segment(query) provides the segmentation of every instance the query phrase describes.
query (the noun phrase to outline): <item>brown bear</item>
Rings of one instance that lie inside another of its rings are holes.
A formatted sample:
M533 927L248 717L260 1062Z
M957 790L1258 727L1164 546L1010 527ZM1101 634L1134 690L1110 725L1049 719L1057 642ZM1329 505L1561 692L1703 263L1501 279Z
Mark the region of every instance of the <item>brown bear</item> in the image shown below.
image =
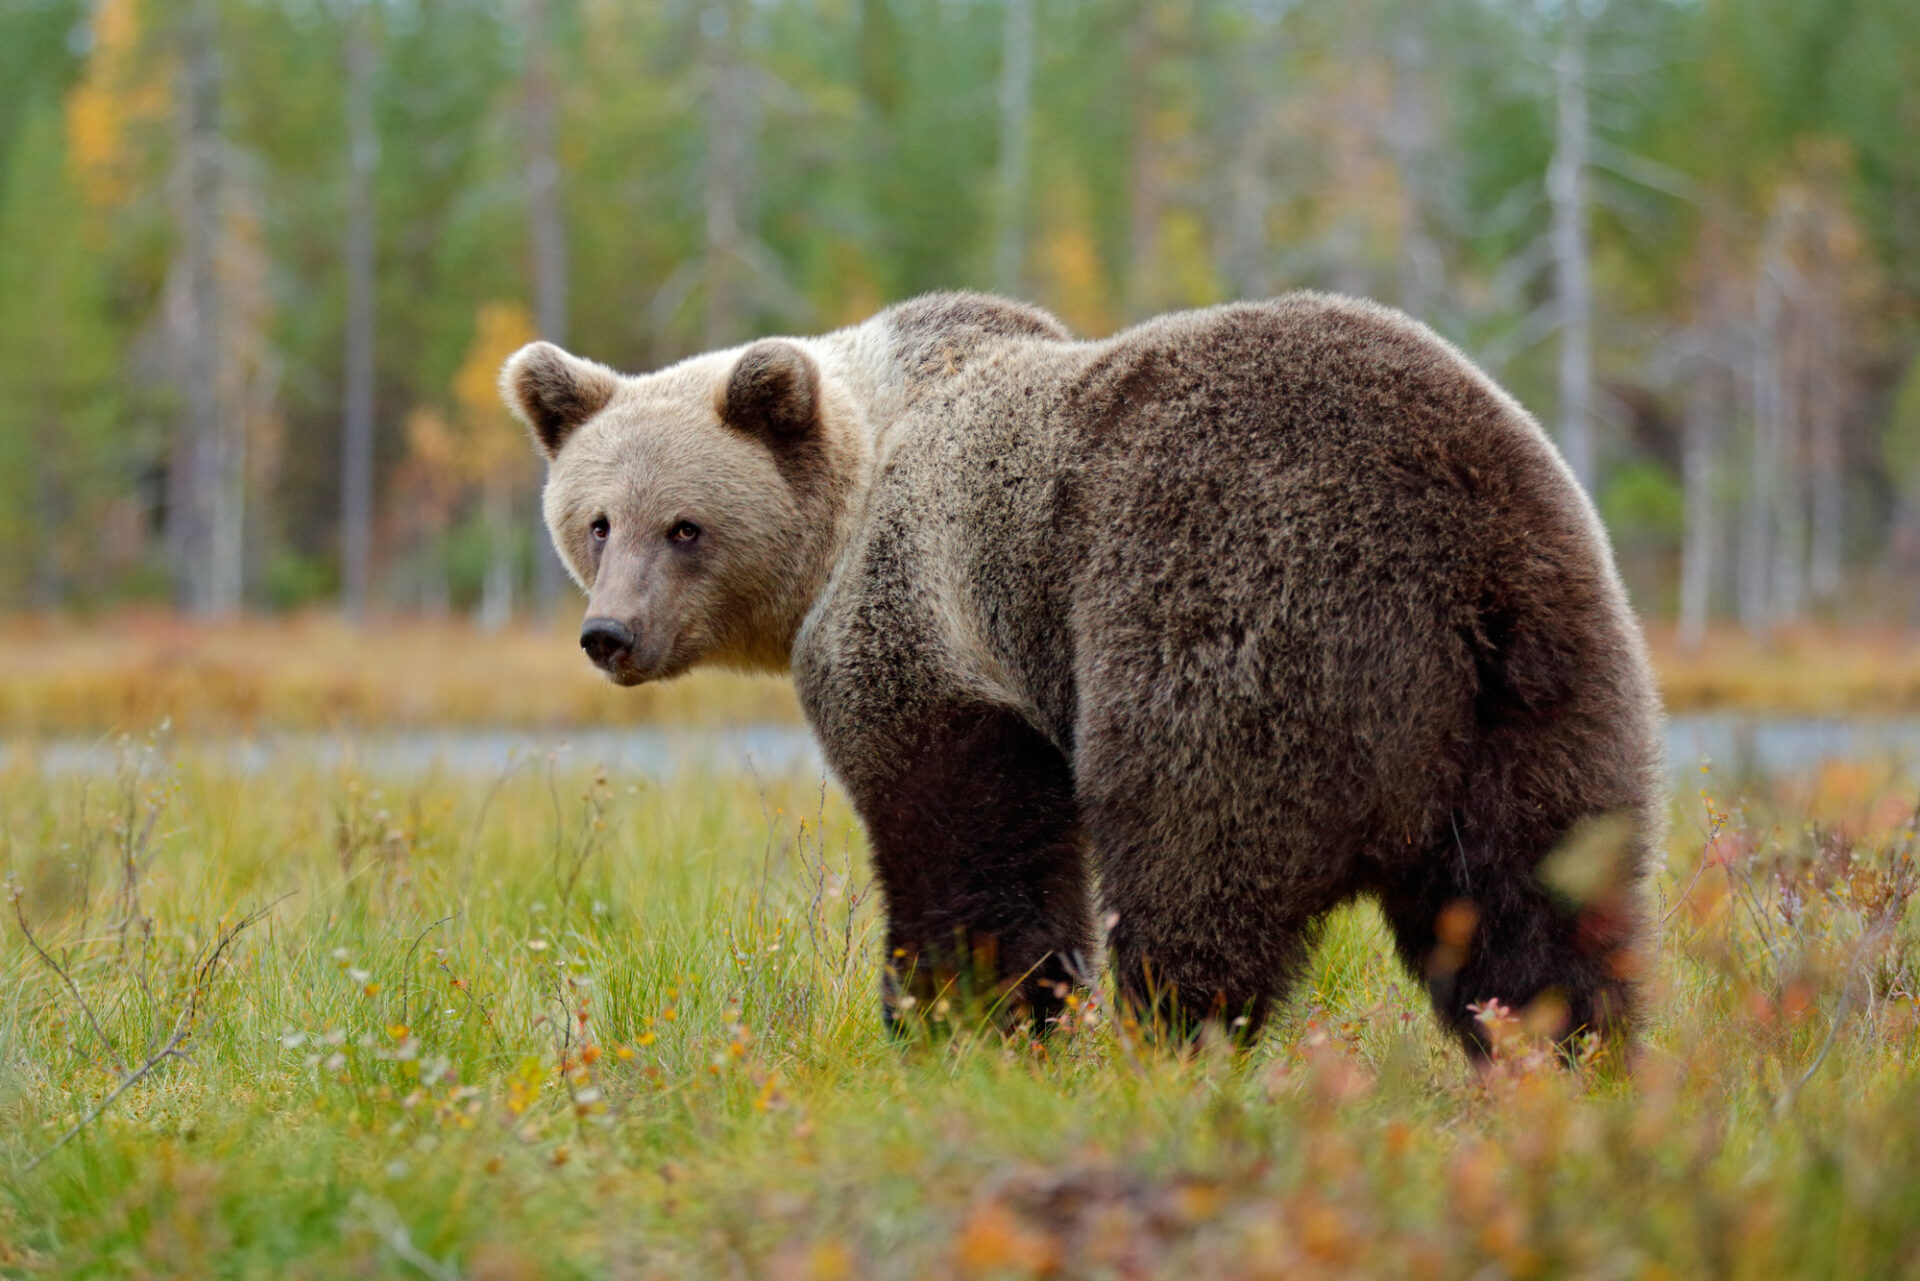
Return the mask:
M919 997L985 964L1003 995L1044 1023L1094 967L1100 922L1123 998L1157 1026L1219 1019L1247 1038L1301 969L1314 923L1343 900L1372 895L1443 1020L1475 1054L1487 1048L1473 1009L1491 1001L1558 1012L1561 1032L1627 1033L1645 924L1640 889L1662 829L1659 713L1643 645L1593 508L1535 421L1459 352L1409 317L1364 301L1305 293L1166 316L1101 341L1078 341L1040 309L978 294L931 294L826 337L769 339L632 378L536 342L507 362L502 391L551 463L544 513L558 550L590 597L581 645L621 685L670 677L703 663L791 673L827 761L863 819L888 912L889 1020L906 984Z

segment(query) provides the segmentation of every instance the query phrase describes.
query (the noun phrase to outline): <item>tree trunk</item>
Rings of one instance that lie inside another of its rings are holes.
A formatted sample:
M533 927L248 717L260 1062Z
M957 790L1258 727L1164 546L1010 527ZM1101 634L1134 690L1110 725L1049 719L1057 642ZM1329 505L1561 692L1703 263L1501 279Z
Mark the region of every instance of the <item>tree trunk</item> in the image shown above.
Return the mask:
M196 0L185 16L180 32L177 113L179 154L175 176L175 215L179 240L176 314L185 409L170 464L170 551L174 569L176 604L186 613L204 617L220 612L225 594L215 578L214 526L222 470L222 429L219 390L219 287L214 253L221 215L220 88L214 17L209 0Z
M1742 623L1750 633L1762 637L1769 632L1777 612L1772 571L1777 549L1779 492L1784 450L1780 333L1783 308L1778 214L1767 234L1754 286L1754 333L1751 376L1752 435L1745 539L1742 547L1740 609Z
M1258 28L1227 56L1233 75L1223 170L1224 188L1218 203L1225 217L1218 236L1225 247L1222 265L1236 296L1253 300L1270 296L1274 288L1267 223L1273 203L1269 159L1276 94L1273 85L1280 67L1280 28L1285 11L1252 18Z
M248 384L254 371L240 360L229 339L254 337L237 333L225 289L217 294L223 339L219 354L220 380L209 521L208 556L209 614L227 616L240 609L244 585L247 475ZM229 232L223 219L222 235Z
M743 325L738 276L742 260L741 206L746 174L746 76L739 57L740 27L744 17L736 0L710 0L701 19L706 36L706 74L707 148L705 184L706 284L703 336L707 349L724 347L739 341Z
M554 39L551 0L527 0L527 56L524 98L528 212L536 324L540 337L564 347L568 330L568 246L560 186L554 70ZM543 615L552 613L559 603L565 571L547 536L535 538L534 567L534 606Z
M1130 113L1128 172L1129 225L1127 279L1127 309L1131 319L1139 319L1155 310L1157 285L1157 261L1162 218L1163 191L1156 116L1158 103L1154 84L1159 53L1154 0L1134 0L1129 40L1128 75Z
M994 261L995 287L1009 295L1019 294L1025 251L1024 222L1027 180L1027 137L1030 116L1033 67L1033 0L1007 0L1000 89L998 200L999 212Z
M1828 279L1819 305L1808 309L1809 366L1806 372L1806 408L1810 480L1809 590L1817 603L1830 606L1839 601L1843 575L1844 499L1844 460L1841 436L1844 389L1838 333L1843 320L1836 302L1837 281Z
M373 109L375 51L372 7L368 0L347 0L345 111L348 152L344 265L346 293L341 511L342 605L348 617L357 621L365 614L370 574L375 412L375 315L376 220L374 181L380 154Z
M62 458L60 435L62 425L50 415L40 422L32 452L31 470L33 491L32 503L35 525L31 561L31 602L36 609L51 613L63 602L66 587L61 570L60 552L66 523L70 515L63 475L56 461Z
M1696 651L1703 640L1711 606L1714 551L1719 534L1717 514L1717 458L1724 405L1720 384L1724 372L1715 361L1713 321L1704 317L1696 324L1683 430L1682 453L1684 525L1679 600L1678 641L1683 651Z
M490 631L503 627L512 617L514 589L514 570L512 553L513 489L512 474L507 468L498 468L485 479L482 498L482 512L488 547L488 559L482 585L482 594L476 622L482 629Z
M1595 479L1591 355L1593 309L1588 194L1588 156L1590 143L1583 25L1578 4L1563 5L1561 41L1555 61L1557 100L1555 148L1546 179L1552 210L1551 241L1559 316L1558 405L1560 447L1581 486L1592 493Z
M1427 146L1428 103L1422 91L1420 8L1415 4L1400 11L1388 44L1393 75L1393 92L1387 121L1386 142L1394 163L1399 201L1398 251L1397 255L1399 307L1418 319L1430 321L1433 302L1441 287L1441 255L1427 229L1422 197L1422 172Z

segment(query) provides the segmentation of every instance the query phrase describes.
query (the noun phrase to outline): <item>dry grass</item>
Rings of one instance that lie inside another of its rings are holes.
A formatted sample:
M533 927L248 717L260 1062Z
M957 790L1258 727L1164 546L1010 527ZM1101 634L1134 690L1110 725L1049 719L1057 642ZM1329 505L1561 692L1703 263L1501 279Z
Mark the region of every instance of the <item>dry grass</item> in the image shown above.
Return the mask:
M15 618L0 624L0 726L26 736L140 731L170 717L178 730L192 734L259 730L349 730L361 728L478 727L532 729L645 724L797 723L800 715L787 682L716 672L633 690L616 690L592 671L566 628L522 625L488 633L458 621L386 620L355 630L329 614L200 625L162 614L125 613L93 620Z
M779 680L707 672L663 686L617 691L598 678L579 655L569 625L524 625L485 634L460 621L386 620L355 631L328 614L195 625L161 614L122 613L88 621L18 618L0 622L0 727L24 735L98 734L143 729L169 716L187 733L222 733L270 728L319 730L446 727L555 729L591 726L798 723L799 712L788 684ZM1653 627L1649 636L1669 708L1680 711L1728 708L1790 715L1920 713L1920 636L1891 630L1803 629L1783 632L1770 644L1757 644L1732 628L1714 632L1696 653L1680 652L1668 627Z
M1879 716L1920 713L1920 631L1879 627L1824 627L1810 625L1783 629L1764 642L1730 626L1713 630L1695 651L1682 650L1670 625L1649 627L1649 641L1669 711L1732 709L1791 715L1824 716L1855 715Z

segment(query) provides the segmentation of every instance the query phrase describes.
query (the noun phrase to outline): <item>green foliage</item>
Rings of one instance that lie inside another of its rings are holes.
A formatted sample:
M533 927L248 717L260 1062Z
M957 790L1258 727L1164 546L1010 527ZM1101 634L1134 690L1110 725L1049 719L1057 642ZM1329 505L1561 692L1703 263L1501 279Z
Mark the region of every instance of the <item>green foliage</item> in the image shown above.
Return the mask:
M1023 290L1095 335L1162 308L1211 301L1247 288L1334 287L1401 301L1411 217L1433 258L1427 317L1539 410L1551 409L1554 351L1544 175L1554 147L1554 5L1386 0L1318 7L1249 0L1041 0L1034 7L1028 177L1018 199ZM823 330L924 289L988 286L999 229L1004 0L853 0L641 5L546 0L553 14L570 344L626 369L652 369L709 341L716 59L739 66L744 157L724 174L739 226L732 331ZM1844 295L1848 536L1864 551L1890 527L1881 497L1897 486L1872 462L1894 373L1912 361L1912 333L1882 324L1920 301L1920 8L1905 0L1612 0L1588 7L1598 368L1678 412L1685 379L1663 358L1704 307L1748 308L1759 242L1782 191L1799 182L1835 198L1861 244ZM178 268L176 66L191 6L154 0L16 0L0 9L0 198L14 227L0 257L61 295L51 317L109 358L67 364L95 379L92 396L48 390L32 346L13 360L36 381L2 383L9 414L70 417L97 401L128 543L161 533L151 473L172 460L183 398L168 353L167 287ZM499 0L374 1L379 560L412 560L474 501L457 494L443 520L408 523L408 417L451 408L451 385L482 307L531 300L525 31ZM336 555L343 380L346 6L299 0L206 0L217 47L222 170L265 283L228 342L257 352L269 388L253 448L251 578L263 594L276 558ZM21 480L0 489L0 525L14 539L46 524ZM68 146L113 152L112 181L87 173L76 205ZM30 309L17 292L0 303L17 326ZM126 557L149 572L161 559L149 546ZM26 448L9 416L9 459Z
M0 8L0 83L9 87L0 97L0 157L5 157L22 145L21 134L33 112L58 99L77 72L85 9L81 0L15 0ZM0 164L0 199L4 199L11 174Z
M1883 455L1888 474L1902 499L1920 511L1920 358L1916 358L1898 388L1882 441Z
M1670 546L1678 542L1684 523L1684 501L1677 479L1657 463L1641 460L1616 469L1608 480L1597 505L1614 540L1623 544Z
M286 552L275 557L264 569L261 591L269 608L280 613L325 604L339 589L333 562L322 558Z
M108 577L115 566L97 539L102 502L129 478L113 475L116 345L97 248L98 226L88 215L66 169L58 114L44 98L28 113L9 164L0 200L0 541L19 552L0 561L0 601L52 604L91 576Z
M202 756L130 744L118 777L47 779L28 761L10 765L0 838L18 905L0 949L10 979L0 1010L0 1273L9 1276L787 1276L905 1278L1372 1276L1912 1276L1920 1163L1920 1028L1909 788L1856 768L1793 784L1794 809L1681 803L1669 865L1657 875L1664 929L1648 981L1646 1048L1631 1075L1564 1067L1520 1040L1478 1075L1441 1039L1371 907L1330 921L1296 997L1251 1054L1153 1052L1114 1019L1105 989L1081 997L1044 1047L963 1022L913 1045L890 1041L877 1018L877 900L848 811L806 779L698 778L628 789L578 762L528 762L499 781L371 776L351 765L240 776ZM198 992L192 1035L63 1144L59 1140L161 1047ZM27 942L22 922L72 980L87 1009Z

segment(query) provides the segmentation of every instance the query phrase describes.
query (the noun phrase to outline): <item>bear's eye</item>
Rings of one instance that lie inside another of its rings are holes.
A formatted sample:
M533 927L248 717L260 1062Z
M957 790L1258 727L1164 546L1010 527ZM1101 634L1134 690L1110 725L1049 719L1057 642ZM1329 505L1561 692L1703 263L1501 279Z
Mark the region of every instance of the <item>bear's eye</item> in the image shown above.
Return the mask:
M698 539L701 533L700 526L690 521L681 521L672 527L668 533L669 541L682 546L690 545Z
M610 522L605 516L595 518L590 527L590 534L595 542L603 542L608 538L610 530Z

